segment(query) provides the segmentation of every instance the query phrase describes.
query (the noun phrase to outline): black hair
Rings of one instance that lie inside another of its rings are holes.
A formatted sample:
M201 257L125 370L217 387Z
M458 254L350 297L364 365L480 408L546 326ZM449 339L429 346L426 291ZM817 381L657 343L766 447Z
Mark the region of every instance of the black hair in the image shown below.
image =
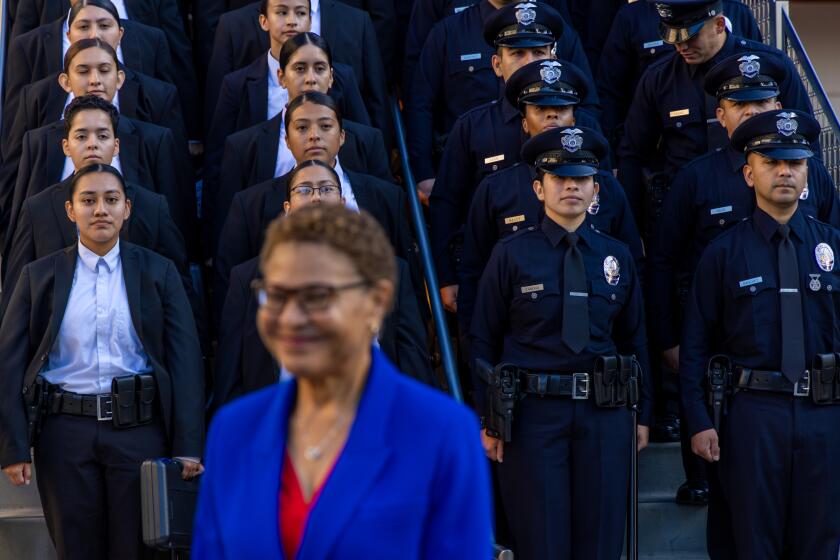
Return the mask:
M116 135L117 126L119 121L119 112L113 104L95 95L89 94L72 99L64 111L64 139L68 138L72 127L72 123L77 114L86 110L99 110L105 112L109 117L113 128L112 132Z
M287 200L290 201L291 197L292 186L298 174L304 169L312 167L321 167L330 171L336 182L339 187L341 186L341 181L335 169L331 166L319 160L305 160L297 165L290 173L286 185L286 192Z
M284 125L287 135L291 121L291 117L295 110L305 103L310 102L319 105L326 106L334 112L339 125L339 129L343 130L341 111L334 99L328 95L320 92L305 92L297 97L288 104L284 118Z
M279 66L284 72L292 57L297 50L306 45L312 45L320 49L325 53L329 66L333 67L332 55L329 45L325 39L316 33L310 32L301 32L288 39L284 44L278 56Z
M119 61L116 52L110 44L98 38L85 38L77 41L70 46L65 54L63 64L63 72L69 74L70 65L75 57L80 53L90 48L99 48L104 51L112 58L117 69L119 68Z
M268 16L268 4L269 0L261 0L260 2L259 11L263 16ZM311 0L306 0L309 8L310 16L311 17L312 8L311 5Z
M98 7L108 12L116 21L118 25L121 25L118 10L110 0L80 0L77 4L72 7L68 19L68 26L72 24L82 9L89 6Z
M67 200L72 202L72 199L78 184L82 177L94 173L107 173L115 176L118 180L124 195L127 193L126 185L123 177L117 169L110 165L101 163L89 165L75 172L71 180L67 193Z

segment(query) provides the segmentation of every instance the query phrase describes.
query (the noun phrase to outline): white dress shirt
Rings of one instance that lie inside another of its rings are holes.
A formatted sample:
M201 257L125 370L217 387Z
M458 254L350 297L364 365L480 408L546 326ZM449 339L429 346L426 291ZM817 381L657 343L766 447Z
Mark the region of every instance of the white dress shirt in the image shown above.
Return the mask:
M311 26L310 31L319 35L321 35L321 21L320 4L320 0L311 0Z
M279 177L284 175L290 171L295 167L296 163L295 159L288 147L286 143L286 132L285 127L282 123L285 117L285 106L281 111L280 137L279 142L275 165L274 178Z
M59 385L63 390L83 394L97 394L110 393L112 378L151 371L150 362L132 323L120 255L120 241L102 258L88 249L79 241L77 262L68 301L56 341L50 351L47 365L42 374L50 384Z
M357 212L359 211L359 207L355 197L349 177L342 168L338 157L336 157L336 163L334 168L341 181L342 196L345 200L345 206L348 208Z
M271 119L283 111L289 101L288 96L288 91L280 84L278 76L279 67L279 61L273 57L269 49L267 56L268 64L268 104L266 121Z
M70 12L68 10L68 17L65 19L63 27L62 46L62 62L66 53L69 49L71 45L68 35L69 27L69 16ZM118 12L123 19L128 19L124 15L125 9L123 4L120 0L112 2L117 6ZM124 63L122 50L119 44L116 50L117 58L120 63ZM120 11L120 6L122 6L122 11Z

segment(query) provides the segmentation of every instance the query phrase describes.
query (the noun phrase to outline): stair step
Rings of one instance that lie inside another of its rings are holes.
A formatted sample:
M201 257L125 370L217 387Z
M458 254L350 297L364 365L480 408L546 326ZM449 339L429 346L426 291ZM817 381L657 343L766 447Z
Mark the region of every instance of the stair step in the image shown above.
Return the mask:
M665 502L639 503L639 551L644 557L677 559L698 558L708 558L706 551L706 508L676 505L673 501Z
M0 560L54 560L56 556L53 546L48 534L46 524L42 516L26 517L0 519Z
M640 502L669 500L673 501L678 488L685 480L681 459L680 443L653 443L639 454L639 488Z

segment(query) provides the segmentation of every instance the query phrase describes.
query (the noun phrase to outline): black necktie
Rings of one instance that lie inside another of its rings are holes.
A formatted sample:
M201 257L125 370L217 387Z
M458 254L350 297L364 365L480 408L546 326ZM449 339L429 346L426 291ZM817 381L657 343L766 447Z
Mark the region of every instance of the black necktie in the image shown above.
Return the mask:
M788 225L781 225L778 231L781 238L778 250L782 343L782 356L781 369L785 376L793 383L798 382L805 372L805 350L803 317L798 265L795 249L790 237L790 229Z
M589 320L587 282L582 255L577 245L578 239L577 233L568 233L565 238L568 248L564 256L563 299L563 317L561 337L563 342L576 354L581 352L589 342Z

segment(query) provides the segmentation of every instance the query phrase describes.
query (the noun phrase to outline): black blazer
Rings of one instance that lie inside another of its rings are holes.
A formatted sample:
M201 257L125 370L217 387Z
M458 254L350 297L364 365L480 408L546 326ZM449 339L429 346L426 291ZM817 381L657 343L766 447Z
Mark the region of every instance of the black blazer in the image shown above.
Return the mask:
M151 363L157 382L160 407L173 456L201 456L204 436L204 374L196 329L178 273L171 261L149 250L124 242L120 246L121 259L132 323ZM71 290L79 248L75 244L25 266L0 329L0 427L0 465L31 461L22 394L24 378L42 369L57 338Z
M173 85L144 75L124 67L126 78L122 87L119 91L119 109L121 115L172 129L176 142L182 144L187 140L176 89ZM2 153L5 157L18 151L25 133L60 119L68 96L58 83L58 73L24 86L21 97L27 101L19 105L16 115L7 115L3 123Z
M238 192L274 177L282 124L281 113L270 120L238 132L227 138L218 181L209 182L203 200L207 200L204 215L213 217L212 239L217 240L234 195ZM343 169L372 175L386 181L392 178L389 168L387 155L381 133L374 128L344 120L345 140L338 154Z
M165 128L124 117L119 120L116 134L120 141L120 160L125 180L131 183L143 185L166 197L173 219L189 244L191 237L195 235L194 227L196 203L194 187L191 183L191 170L185 170L186 147L177 149L171 131ZM24 136L21 156L15 181L6 234L6 245L8 245L24 200L60 181L65 159L61 146L64 124L62 120L28 132ZM3 189L8 187L8 173L3 173Z
M228 287L230 272L233 267L258 255L264 241L264 233L270 222L283 213L283 204L286 200L287 175L269 180L234 194L230 210L222 228L214 263L215 279L214 287L216 295L214 316L218 319ZM367 211L381 224L393 246L398 257L409 260L413 242L408 227L409 221L406 213L405 196L400 187L372 176L358 173L345 169L359 208Z
M261 277L258 256L234 267L231 272L230 284L224 304L219 335L219 343L211 410L215 410L219 407L242 395L278 382L280 368L261 341L256 325L258 303L250 286L252 281ZM433 386L437 385L431 366L424 326L415 300L407 263L398 257L398 284L393 308L384 321L379 339L381 349L401 371L416 379Z
M201 131L200 106L196 101L199 93L192 55L192 50L176 0L123 0L132 26L136 22L158 29L164 34L171 55L172 69L171 79L177 88L190 132L190 138L198 138ZM12 29L12 38L43 25L66 17L70 7L70 0L26 0L21 6Z
M321 34L331 47L334 62L342 62L352 67L374 126L381 129L387 144L392 145L393 130L384 71L372 23L367 13L343 4L337 0L321 0ZM222 15L216 30L213 51L208 70L206 89L206 107L215 108L224 76L233 71L244 67L270 49L268 34L258 26L259 3L256 2Z

